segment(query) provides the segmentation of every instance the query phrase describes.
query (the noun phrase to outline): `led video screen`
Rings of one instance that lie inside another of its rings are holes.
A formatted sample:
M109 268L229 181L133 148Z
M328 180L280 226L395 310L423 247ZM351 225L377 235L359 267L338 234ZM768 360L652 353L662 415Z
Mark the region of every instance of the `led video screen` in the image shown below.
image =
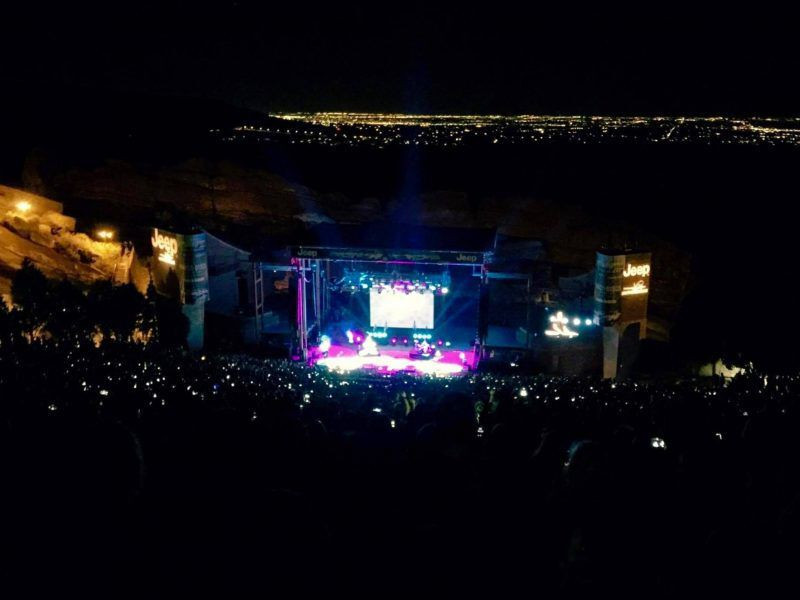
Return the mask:
M431 291L405 293L401 291L385 290L379 293L378 289L372 288L370 292L370 327L410 328L415 329L432 329L434 325L434 295Z

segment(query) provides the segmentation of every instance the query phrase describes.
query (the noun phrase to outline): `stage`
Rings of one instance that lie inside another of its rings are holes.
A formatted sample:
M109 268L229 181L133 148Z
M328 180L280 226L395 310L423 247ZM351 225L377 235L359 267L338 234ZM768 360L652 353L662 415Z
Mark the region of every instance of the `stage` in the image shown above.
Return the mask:
M359 356L357 348L352 345L332 345L325 356L321 355L317 348L312 348L310 363L324 367L336 372L347 373L355 371L362 371L369 374L385 375L396 374L446 376L457 376L467 372L474 366L474 353L472 348L462 349L447 348L440 350L441 356L437 358L423 359L412 359L409 355L414 347L379 346L379 356Z
M384 375L397 374L442 376L456 376L476 369L486 334L488 311L488 265L493 254L495 230L467 230L381 223L368 225L336 225L322 224L308 230L299 245L290 248L296 275L296 356L301 360L338 372Z

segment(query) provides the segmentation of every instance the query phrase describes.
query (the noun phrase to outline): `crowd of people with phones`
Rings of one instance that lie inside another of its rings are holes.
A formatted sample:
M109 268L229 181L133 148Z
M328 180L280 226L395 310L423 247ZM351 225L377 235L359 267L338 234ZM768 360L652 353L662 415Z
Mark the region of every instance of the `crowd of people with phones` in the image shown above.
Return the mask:
M450 378L344 375L294 362L237 354L199 355L127 344L62 348L44 342L0 349L0 439L5 485L5 550L12 571L113 574L117 581L219 574L267 587L280 576L304 584L324 585L336 578L427 582L431 578L467 588L526 585L546 595L581 595L602 590L675 598L691 591L737 591L791 580L800 517L799 376L748 373L732 378L649 383L535 375L472 373Z

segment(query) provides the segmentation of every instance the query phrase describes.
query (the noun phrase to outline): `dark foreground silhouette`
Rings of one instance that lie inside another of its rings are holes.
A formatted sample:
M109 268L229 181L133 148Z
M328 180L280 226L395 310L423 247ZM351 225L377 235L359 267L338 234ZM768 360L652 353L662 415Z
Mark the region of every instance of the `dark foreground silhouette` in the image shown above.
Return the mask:
M434 589L518 593L544 597L610 593L642 597L681 597L691 592L767 592L793 584L800 485L800 453L797 448L799 377L743 375L728 384L683 382L659 386L544 377L471 375L456 379L368 378L326 373L295 363L237 355L195 356L128 345L70 348L24 343L0 348L0 409L2 433L4 571L28 585L102 584L108 592L161 590L164 582L193 587L210 583L265 592L288 584L291 588L356 586L371 594Z

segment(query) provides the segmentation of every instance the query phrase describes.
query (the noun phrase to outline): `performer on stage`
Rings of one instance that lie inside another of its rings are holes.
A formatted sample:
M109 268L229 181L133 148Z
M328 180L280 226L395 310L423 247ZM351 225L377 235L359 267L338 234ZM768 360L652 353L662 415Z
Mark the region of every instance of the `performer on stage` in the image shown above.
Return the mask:
M371 335L367 334L367 335L362 344L361 348L358 352L360 356L379 356L380 354L378 349L377 344Z
M416 341L414 350L409 354L410 358L415 359L429 359L433 357L434 353L434 346L428 343L427 340L421 341L423 342Z
M327 357L331 347L331 338L326 335L321 335L318 350L322 355L323 357Z

